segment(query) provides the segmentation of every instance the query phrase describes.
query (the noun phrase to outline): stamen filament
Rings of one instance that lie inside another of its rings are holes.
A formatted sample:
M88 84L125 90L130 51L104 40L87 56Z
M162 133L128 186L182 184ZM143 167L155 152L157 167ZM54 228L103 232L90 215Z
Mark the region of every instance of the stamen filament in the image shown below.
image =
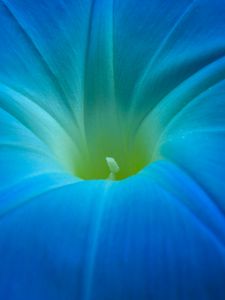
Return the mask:
M115 159L111 157L106 157L106 161L110 171L110 173L107 179L111 180L115 180L116 178L116 172L117 174L120 170L120 168L117 163Z

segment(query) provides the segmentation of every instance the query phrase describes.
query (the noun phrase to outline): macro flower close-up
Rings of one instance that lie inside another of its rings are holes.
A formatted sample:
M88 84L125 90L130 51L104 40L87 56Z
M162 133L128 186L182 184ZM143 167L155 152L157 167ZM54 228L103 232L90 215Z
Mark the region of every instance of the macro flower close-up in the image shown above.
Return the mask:
M22 0L0 0L0 258L0 300L225 300L225 0Z

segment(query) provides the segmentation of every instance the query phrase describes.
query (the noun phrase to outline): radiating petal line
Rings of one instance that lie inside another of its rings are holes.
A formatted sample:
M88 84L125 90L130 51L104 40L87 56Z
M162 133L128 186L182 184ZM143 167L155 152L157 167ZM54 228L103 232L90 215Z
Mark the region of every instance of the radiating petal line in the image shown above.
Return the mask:
M104 189L100 199L98 199L99 201L99 207L97 213L97 215L95 215L95 223L91 230L92 232L88 235L93 238L91 238L91 243L86 255L87 258L86 263L85 272L84 279L85 277L85 282L83 290L83 295L82 299L85 300L89 300L91 297L91 293L93 276L95 263L95 258L97 253L98 247L98 237L102 219L104 213L106 196L109 190L112 185L112 182L108 181L105 185L105 189Z
M3 198L7 198L8 196L9 195L22 184L24 183L26 185L28 180L29 181L35 180L38 178L40 178L47 175L47 176L56 175L62 175L62 177L64 173L60 170L58 171L44 171L38 172L40 171L31 174L25 175L23 178L13 182L13 183L6 186L0 188L0 193L1 197L0 200L3 201ZM0 211L0 216L1 214L1 209ZM72 178L73 178L72 174L71 177ZM70 176L69 174L68 177ZM75 181L75 176L74 179Z
M210 190L209 192L199 181L192 173L185 169L181 166L174 160L169 157L168 156L168 160L171 162L178 168L181 173L185 174L187 178L195 184L202 192L205 197L206 198L208 199L207 204L210 205L212 211L217 212L218 218L220 218L224 223L225 217L225 213L223 209L214 201L213 202L213 198L210 194Z
M224 79L224 66L222 66L222 63L225 63L225 48L224 46L214 50L213 53L209 53L211 54L209 55L214 57L210 61L208 57L208 62L206 59L206 63L192 73L181 82L177 85L171 90L163 97L162 97L158 103L155 104L157 105L151 109L154 110L161 105L162 105L168 100L166 99L174 95L178 89L179 90L181 87L186 86L190 83L193 85L186 87L190 89L200 84L207 79L206 76L212 80L212 81L218 78L219 70L222 74L222 79ZM193 79L198 76L202 74L201 73L203 74L202 78L198 81ZM218 70L211 70L211 68L218 68ZM209 83L209 88L211 84L212 83ZM204 72L206 73L208 74L204 74ZM219 78L221 78L220 74ZM208 88L207 85L206 88Z
M216 87L222 83L225 82L225 80L219 80L219 81L215 83L211 86L207 87L208 88L204 90L194 97L193 97L191 101L185 103L185 105L181 107L181 108L169 121L165 126L162 131L159 135L153 151L152 157L154 157L155 156L160 143L161 139L166 132L172 127L174 122L179 118L182 113L191 106L197 101L205 95L208 91L208 90Z
M12 10L9 6L9 5L5 0L1 0L8 13L15 21L21 31L24 35L28 41L31 48L39 59L46 71L46 73L49 77L62 100L67 104L67 107L74 120L74 122L79 129L79 125L73 113L73 111L69 102L62 86L56 75L55 75L47 61L41 52L32 38L25 29Z
M218 82L214 85L210 87L206 90L201 93L197 96L193 98L190 102L186 103L170 120L166 125L163 130L159 137L159 139L172 127L175 122L177 122L177 119L179 119L185 111L189 109L189 108L195 104L195 102L202 98L208 91L208 90L217 86L222 82L225 82L225 79L224 81L220 81Z
M191 11L196 0L194 0L188 4L184 11L169 31L162 41L160 45L150 60L146 67L143 71L143 73L140 77L135 85L132 98L131 101L131 106L134 101L139 98L142 93L142 91L145 87L149 73L151 72L151 68L155 61L169 41L171 37L177 28L178 28L185 18Z
M3 108L0 102L0 108L9 114L15 119L20 122L20 124L30 132L44 145L49 148L49 150L53 156L54 156L56 161L58 164L60 163L62 158L60 154L59 156L58 150L61 150L54 147L52 147L47 140L46 140L33 129L29 128L25 121L24 123L19 117L14 115L14 113L6 108ZM65 169L69 169L67 170L71 173L74 173L73 169L73 165L66 163ZM75 150L77 150L79 155L79 148L76 148L76 146L72 141L72 145L74 150L74 156L76 152ZM66 159L73 159L73 156L72 158L67 155L69 157L63 157ZM62 145L65 146L66 148L66 145ZM34 102L31 103L34 104ZM67 146L70 147L70 145ZM61 142L63 142L62 140ZM75 145L75 149L74 147ZM68 149L69 151L69 148Z
M224 253L225 253L225 241L224 241L218 236L218 232L215 231L215 229L211 228L210 224L207 224L197 213L183 201L176 196L178 195L176 195L164 186L154 178L154 182L164 191L168 194L171 195L173 199L175 199L177 203L187 211L197 222L206 233L217 243ZM198 184L197 184L199 188L206 198L210 201L213 213L216 213L217 217L220 221L224 223L224 215L214 202L205 194L205 190ZM152 181L152 178L149 173L149 172L144 171L139 174L142 176L149 177L149 175ZM197 183L191 179L188 174L188 176L192 182L193 182ZM175 162L176 166L178 165ZM184 172L182 169L182 173Z
M25 93L19 90L14 87L7 85L9 84L1 83L0 81L0 94L1 92L1 86L2 88L4 87L16 93L21 96L32 104L33 102L34 107L36 106L40 108L45 114L49 115L50 118L56 122L65 133L69 138L70 136L71 141L74 143L76 142L72 134L58 118L54 115L48 111L43 107L38 103L40 102L33 101L31 97ZM22 121L20 120L19 120L20 122ZM1 101L0 104L1 106Z
M83 124L86 147L89 149L89 139L88 139L90 128L92 129L90 123L90 119L95 118L95 125L98 126L97 123L101 118L101 113L99 109L95 109L95 114L93 113L89 114L90 108L90 103L95 107L99 105L104 109L107 107L108 116L105 118L111 118L116 119L119 123L119 119L115 95L115 85L114 74L115 70L114 61L114 0L105 0L101 1L97 0L92 0L90 10L86 43L84 64L83 85ZM96 64L93 58L94 54L100 62L100 66ZM107 101L99 104L98 101L102 97ZM101 50L101 60L99 60L99 54ZM89 87L93 85L94 91ZM105 73L105 77L101 75ZM106 123L110 123L109 119Z
M61 189L66 187L78 184L81 180L78 181L65 183L58 183L55 187L51 187L50 189L45 190L34 196L26 198L24 196L23 201L21 198L21 201L16 204L17 203L13 203L15 204L7 208L5 208L5 210L0 211L0 220L5 217L10 213L15 210L19 209L30 202L30 201L34 201L38 199L40 197L47 194ZM51 174L56 174L56 172ZM41 175L42 176L43 176L43 172ZM40 175L37 175L37 177L40 176ZM47 174L50 175L50 174L51 173ZM32 176L31 177L32 179Z
M203 80L207 77L209 72L210 74L211 79L207 86L204 87L204 90L199 91L193 98L197 97L206 91L210 88L216 85L225 78L225 70L221 62L225 62L225 56L223 53L223 56L218 58L214 61L192 74L186 79L181 83L173 89L163 98L158 102L154 109L149 109L146 113L141 119L134 129L133 133L136 134L140 128L149 116L154 113L154 112L159 106L163 106L168 100L175 96L183 86L188 86L188 84L192 82L192 85L187 88L192 89L198 85L202 84ZM199 81L194 81L193 79L198 76L204 72L208 72L207 74L202 77ZM216 63L218 68L219 69L212 70L211 69ZM188 103L188 100L184 98L185 102L184 105ZM219 70L223 73L221 74L218 79ZM179 96L180 99L183 94L183 91L182 91Z
M89 44L91 37L92 25L93 21L92 21L94 13L95 6L95 2L98 0L92 0L90 9L89 16L88 26L86 44L85 49L84 62L84 66L83 71L84 69L83 80L83 108L82 106L83 114L83 130L84 140L87 152L89 153L89 150L87 136L86 132L85 115L85 100L86 96L85 94L87 82L86 81L88 65L89 48Z
M43 106L39 103L38 99L34 99L34 97L28 93L16 87L3 82L0 82L0 93L1 91L1 87L5 87L9 89L10 89L28 100L32 102L47 114L52 118L50 119L54 119L65 133L72 138L70 139L74 141L74 139L72 133L73 132L71 128L67 128L66 124L64 124L64 122L55 114L49 110L48 110Z
M5 88L11 93L20 95L28 103L37 109L37 108L40 110L49 117L51 121L52 121L59 126L66 136L77 149L78 147L78 143L75 143L76 141L67 131L56 119L39 105L38 103L34 102L29 98L28 98L20 92L18 92L14 89L12 89L6 85L2 85L0 82L0 93L3 93L3 89ZM46 140L45 142L42 137L33 129L28 126L27 122L25 122L15 114L15 107L9 104L7 99L2 97L0 103L0 107L16 119L26 128L30 131L43 142L46 144ZM14 98L13 102L18 105L17 100L16 102Z
M223 57L217 61L215 61L212 65L205 67L207 68L202 69L198 72L189 77L187 81L184 81L181 85L177 87L178 89L184 85L184 84L188 84L190 78L191 81L193 76L198 76L201 71L206 71L208 67L210 68L214 63L220 65L222 72L218 77L215 75L219 74L219 70L214 70L214 72L210 74L211 79L209 83L202 89L192 97L188 97L184 103L179 103L180 107L179 111L174 112L177 113L172 117L174 118L181 112L186 109L187 106L194 104L195 100L199 98L201 96L208 92L208 90L214 88L218 85L224 82L225 76L225 69L223 65L222 67L222 62L224 62L225 64L225 56ZM168 95L168 99L167 97L162 100L165 101L173 96L173 92L177 90L175 89ZM203 79L199 79L201 80L197 83L197 85L201 85L205 78L203 75ZM193 86L189 87L193 89ZM172 120L173 119L169 120L172 121ZM211 76L214 75L216 76Z
M107 47L107 52L104 48L102 55L107 57L107 63L103 64L103 66L107 71L110 75L110 82L107 82L106 86L102 88L109 89L110 96L114 95L114 96L109 99L115 101L115 97L114 92L115 94L114 65L114 33L113 35L114 29L114 0L106 0L106 12L104 12L104 17L103 15L99 16L107 23L107 34L106 29L102 35L97 36L97 38L102 39L107 45L109 40L109 47ZM86 91L87 82L88 76L89 63L91 48L93 41L95 42L96 38L93 36L94 28L94 22L97 22L96 13L100 10L104 8L100 7L98 11L96 5L103 5L102 1L96 0L92 0L90 11L88 30L87 34L86 47L84 65L84 91ZM84 102L86 99L85 94L84 96ZM101 26L98 23L97 26ZM98 87L101 88L103 87Z
M9 111L5 108L2 107L0 102L0 106L1 110L5 111L8 114L13 118L16 120L27 130L34 136L44 145L45 145L44 141L39 137L36 134L33 130L18 118L10 111Z
M190 134L201 133L210 133L208 134L213 133L211 134L218 133L224 133L225 131L225 124L224 127L220 126L214 127L202 127L204 128L198 127L199 128L190 129L190 132L188 128L185 132L185 133L182 134L182 136L186 136Z
M22 151L26 150L26 151L39 154L49 158L51 159L55 159L53 155L50 155L50 153L45 152L37 148L35 148L31 146L24 145L12 143L4 143L6 142L2 143L0 141L0 149L2 148L19 149Z

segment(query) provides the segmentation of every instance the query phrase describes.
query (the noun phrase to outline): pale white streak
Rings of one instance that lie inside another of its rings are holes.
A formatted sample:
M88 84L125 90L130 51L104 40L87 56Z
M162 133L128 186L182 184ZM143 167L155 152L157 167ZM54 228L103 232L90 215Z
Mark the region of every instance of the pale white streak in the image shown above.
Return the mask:
M45 115L46 116L45 121L48 119L54 121L69 138L74 142L73 136L69 136L69 134L65 128L57 121L53 115L52 115L41 106L30 98L20 91L5 84L0 83L1 102L0 103L1 108L5 110L14 117L16 116L11 112L15 111L14 108L15 106L20 104L20 110L23 106L24 110L24 116L29 115L29 113L34 113L36 109L37 111L37 116L41 114ZM30 127L25 126L25 125L20 117L20 119L16 118L22 124L28 129L32 131L34 135L39 136L33 131L32 130L32 126ZM19 102L17 98L21 98L21 102ZM35 117L33 120L35 125ZM23 104L27 102L27 105ZM8 100L6 101L7 96ZM12 108L10 107L12 104ZM9 103L6 102L8 101ZM43 125L42 123L41 126ZM48 129L50 128L45 128Z
M60 119L56 117L53 113L44 108L37 99L35 101L33 97L32 97L26 93L21 91L16 88L5 83L1 83L0 81L0 93L3 92L4 94L4 89L6 89L10 90L16 94L21 96L22 97L26 98L29 102L34 104L34 107L38 107L39 109L40 110L46 113L47 116L48 114L50 118L55 120L61 128L65 133L66 135L70 136L70 137L73 142L77 142L74 140L74 136L72 134L72 130L67 129L63 121L63 119L67 116L64 116L61 118ZM27 113L27 110L24 110L25 114ZM0 100L0 107L2 105ZM31 129L27 127L25 127L28 129ZM33 120L34 120L35 123L35 117ZM12 98L11 101L13 100Z
M6 86L0 85L1 99L0 106L18 120L22 124L31 131L50 148L54 154L62 159L59 160L63 161L73 159L70 155L64 155L68 151L72 151L74 155L79 152L78 145L77 141L68 135L67 131L64 130L57 121L37 104L29 99ZM74 167L68 162L67 168Z

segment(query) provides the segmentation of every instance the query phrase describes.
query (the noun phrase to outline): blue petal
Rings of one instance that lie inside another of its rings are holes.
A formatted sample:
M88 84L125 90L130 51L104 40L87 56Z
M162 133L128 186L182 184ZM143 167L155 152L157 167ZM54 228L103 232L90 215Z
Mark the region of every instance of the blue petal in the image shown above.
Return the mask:
M167 123L157 145L160 155L175 162L193 177L207 192L212 200L225 212L224 195L225 193L223 179L225 175L225 162L223 153L225 148L225 122L225 110L224 93L225 83L223 79L222 81L214 85L195 97L190 101L184 105L180 109Z
M1 229L0 238L3 242L0 250L0 254L3 258L0 275L1 281L0 290L2 297L10 299L115 299L220 299L224 298L225 250L224 219L220 212L212 205L208 206L208 198L198 187L173 165L161 162L156 164L137 176L119 183L91 182L83 182L56 190L36 198L31 202L1 217Z
M225 161L223 155L224 147L224 58L225 4L223 0L206 1L144 1L140 4L137 0L114 1L44 1L32 2L3 0L0 5L1 24L0 31L1 42L0 47L0 118L1 122L0 151L0 254L2 258L0 273L0 293L3 299L147 299L224 299L225 255L224 183ZM147 147L155 146L154 160L166 160L155 162L136 176L118 183L98 182L76 182L77 178L71 176L59 162L66 157L64 164L68 167L74 165L69 154L80 150L73 138L77 136L79 129L86 129L89 137L93 139L92 126L97 121L100 130L102 118L114 118L114 111L118 106L123 120L129 114L130 120L134 120L134 128L148 133ZM109 108L109 115L104 115L104 109L92 118L93 109Z

